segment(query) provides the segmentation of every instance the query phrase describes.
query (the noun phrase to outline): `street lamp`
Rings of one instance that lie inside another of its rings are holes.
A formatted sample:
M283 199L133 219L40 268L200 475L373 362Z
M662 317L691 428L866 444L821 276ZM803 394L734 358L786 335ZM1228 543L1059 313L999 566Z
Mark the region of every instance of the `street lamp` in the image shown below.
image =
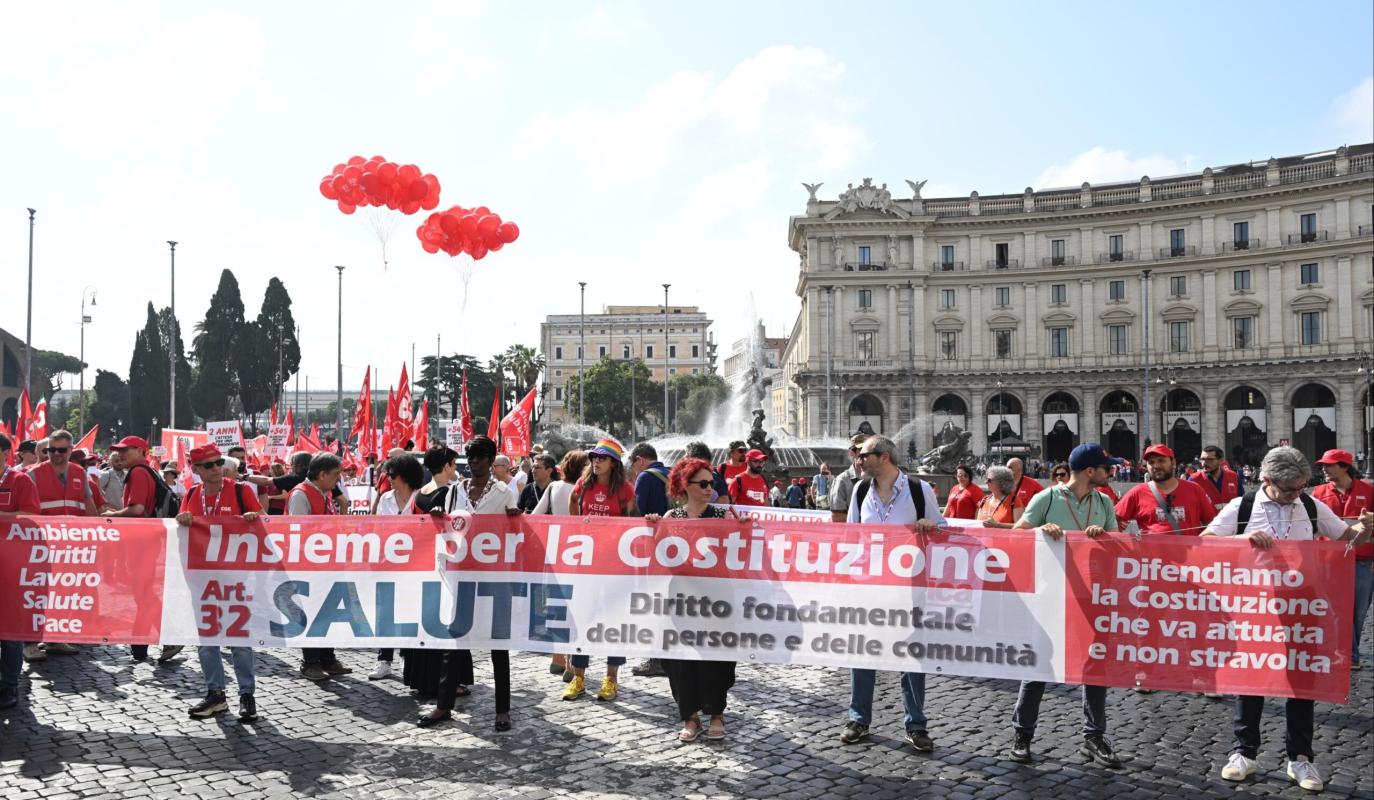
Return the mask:
M89 293L91 307L96 306L96 289L92 286L88 285L82 289L81 298L80 337L80 353L79 357L80 365L79 435L85 436L85 412L86 406L84 384L85 365L84 358L84 327L91 322L91 317L85 314L86 300Z
M826 326L827 343L826 364L826 402L824 426L824 438L830 438L833 427L833 382L834 324L833 287L826 285L825 289L827 301Z
M25 365L24 388L26 392L30 390L32 383L31 373L32 373L33 352L31 340L32 328L33 262L33 245L36 209L28 208L29 220L28 275L26 333L25 342L25 351L26 361Z
M339 449L339 454L342 455L344 446L342 392L342 278L345 267L336 265L338 277L338 303L336 383L336 445Z
M578 380L579 395L578 414L578 423L585 424L585 383L584 379L585 367L585 288L587 284L584 280L578 284L580 288L580 321L579 334L580 338L578 356L579 361Z
M997 397L997 402L999 414L997 454L998 453L999 460L1004 458L1004 443L1002 433L1002 426L1005 421L1005 410L1003 393L1004 381L1000 373L996 375Z
M664 291L664 363L665 367L664 376L664 412L663 425L664 435L668 433L669 415L669 395L668 391L669 375L669 332L668 315L669 293L670 283L662 284Z
M178 337L175 306L175 253L176 241L168 240L170 251L170 301L171 319L169 323L169 359L170 393L168 427L175 429L176 425L176 369Z
M1363 375L1366 383L1366 395L1362 410L1363 422L1365 427L1364 438L1365 455L1364 468L1368 472L1370 463L1374 462L1374 417L1374 411L1370 411L1374 406L1374 351L1362 351L1356 354L1360 364L1356 372Z
M1142 423L1143 446L1147 446L1151 443L1150 438L1150 421L1152 413L1150 398L1150 349L1151 345L1150 334L1150 313L1149 309L1150 269L1144 269L1139 274L1142 290L1143 314L1143 333L1142 346L1144 361L1143 386Z

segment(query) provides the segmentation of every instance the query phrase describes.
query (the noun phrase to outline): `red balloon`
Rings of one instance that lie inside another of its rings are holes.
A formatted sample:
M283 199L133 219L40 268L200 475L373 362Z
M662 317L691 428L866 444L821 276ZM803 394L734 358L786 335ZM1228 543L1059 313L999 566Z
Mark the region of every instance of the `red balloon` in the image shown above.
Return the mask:
M420 177L421 173L418 167L412 164L407 164L399 167L398 172L401 178L408 183Z
M356 211L356 206L345 201L345 200L339 199L337 203L339 210L346 214L352 214Z
M333 188L333 180L329 177L325 177L320 184L320 192L326 199L335 200L337 199L337 194Z
M398 173L398 166L392 162L385 162L380 164L377 170L380 177L385 181L389 183L396 181Z
M457 232L459 227L459 220L455 215L449 214L443 214L439 219L440 226L445 234L451 235Z
M501 242L505 244L513 243L519 237L519 228L514 222L502 222L498 229L498 234Z
M365 159L361 156L356 155L348 159L347 165L351 166L355 165L359 165L365 162Z
M433 254L439 251L439 246L430 242L422 240L422 248L428 253Z
M496 233L501 223L499 216L491 214L480 217L478 224L478 229L479 233L483 239L489 239Z
M460 221L461 230L463 235L468 238L476 237L478 225L478 215L474 212L466 212L461 218Z
M489 252L496 252L502 249L503 245L500 241L496 241L489 245Z
M423 180L414 180L409 184L408 189L409 199L418 202L424 199L430 192L429 186Z
M474 260L482 260L488 253L488 248L479 242L469 249L469 253Z

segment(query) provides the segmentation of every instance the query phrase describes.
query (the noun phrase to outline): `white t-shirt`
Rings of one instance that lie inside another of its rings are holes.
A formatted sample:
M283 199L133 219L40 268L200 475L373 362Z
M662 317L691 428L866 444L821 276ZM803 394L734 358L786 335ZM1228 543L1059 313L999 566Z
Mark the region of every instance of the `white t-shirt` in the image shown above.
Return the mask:
M528 482L529 476L522 470L516 469L510 483L515 492L517 500Z
M1267 530L1276 540L1293 540L1306 541L1314 538L1307 512L1301 501L1296 499L1291 504L1282 504L1274 500L1261 488L1257 491L1245 533ZM1206 527L1206 531L1218 536L1235 536L1241 498L1235 498L1229 502ZM1331 539L1341 539L1348 525L1335 514L1324 502L1315 501L1318 535Z
M861 505L850 503L846 522L854 523L878 523L912 525L917 521L915 502L911 495L908 477L900 472L894 484L894 491L890 506L883 502L876 486L871 483ZM947 524L930 483L918 480L924 497L925 518L939 525ZM855 482L854 489L856 495L859 482Z
M518 509L518 496L509 483L490 477L489 486L476 504L470 510L475 514L504 514L507 509ZM466 495L470 502L471 494Z
M559 480L550 483L541 497L539 502L531 513L536 514L549 514L567 516L571 514L570 505L571 498L575 484Z
M402 511L399 506L395 494L395 490L389 490L380 496L375 513L377 515L401 515ZM414 499L413 493L409 501L408 499L406 513L411 513L414 509L413 503Z

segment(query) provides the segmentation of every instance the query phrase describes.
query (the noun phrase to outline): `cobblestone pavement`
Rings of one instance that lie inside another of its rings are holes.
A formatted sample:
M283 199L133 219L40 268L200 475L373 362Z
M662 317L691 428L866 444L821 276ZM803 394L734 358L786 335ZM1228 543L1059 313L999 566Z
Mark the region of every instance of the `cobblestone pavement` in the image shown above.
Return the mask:
M396 680L368 682L372 653L339 651L354 673L316 686L298 677L295 651L257 651L259 722L245 727L228 714L212 721L191 721L186 712L203 694L200 669L190 648L171 665L133 664L124 649L89 647L77 656L56 656L28 668L21 688L28 702L0 716L0 798L148 797L247 798L278 797L637 797L702 799L719 797L1008 798L1298 797L1305 794L1283 775L1281 701L1266 707L1261 773L1240 788L1217 777L1230 742L1230 703L1194 695L1110 691L1110 738L1127 763L1114 771L1087 764L1077 754L1081 718L1076 688L1054 687L1046 695L1031 766L1003 761L1016 687L1011 682L934 677L928 680L926 708L937 749L923 756L903 744L900 697L894 675L880 675L872 739L857 746L837 741L848 698L848 672L821 668L741 665L727 716L728 737L725 743L680 745L666 679L626 677L619 702L560 702L561 682L547 672L545 656L513 654L513 732L496 734L487 658L477 653L477 688L459 704L454 723L421 731L412 722L422 705ZM1367 669L1355 675L1350 706L1318 704L1316 746L1330 797L1374 797L1374 673Z

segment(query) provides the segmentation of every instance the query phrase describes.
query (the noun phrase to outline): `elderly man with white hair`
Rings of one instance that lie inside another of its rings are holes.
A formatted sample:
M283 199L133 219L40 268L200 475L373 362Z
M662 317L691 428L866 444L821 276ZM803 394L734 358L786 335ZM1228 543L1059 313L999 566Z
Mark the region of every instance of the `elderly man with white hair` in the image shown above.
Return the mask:
M1229 502L1202 532L1203 536L1241 536L1249 539L1256 548L1268 549L1277 541L1309 541L1319 537L1336 540L1366 540L1374 529L1374 512L1364 512L1356 525L1350 526L1323 503L1314 500L1303 491L1311 476L1311 467L1305 455L1294 447L1280 446L1272 449L1265 455L1260 468L1261 488ZM1290 698L1286 702L1286 727L1287 775L1304 789L1319 792L1325 785L1313 762L1314 700ZM1238 695L1233 714L1234 747L1221 775L1225 780L1242 781L1257 771L1264 697Z

